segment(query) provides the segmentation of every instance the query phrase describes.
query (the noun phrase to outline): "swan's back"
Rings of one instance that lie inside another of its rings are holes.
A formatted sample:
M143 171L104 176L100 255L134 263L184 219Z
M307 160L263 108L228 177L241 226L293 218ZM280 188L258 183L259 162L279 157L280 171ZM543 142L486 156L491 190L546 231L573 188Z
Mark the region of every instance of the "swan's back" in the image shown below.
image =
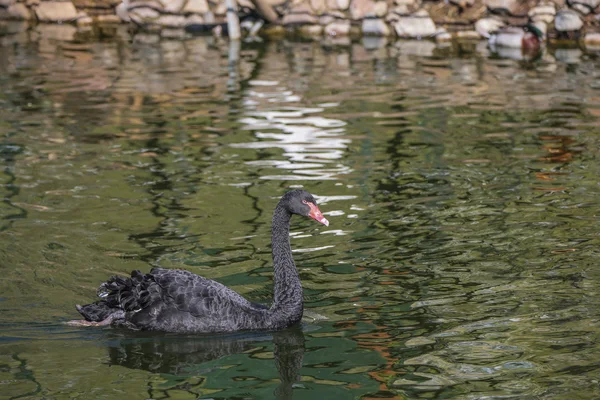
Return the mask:
M114 276L99 287L98 294L103 300L78 308L79 312L89 321L102 321L111 315L115 316L112 321L113 325L143 330L155 330L175 332L226 332L249 329L261 329L257 324L261 319L261 313L266 317L267 307L250 302L232 290L217 282L183 270L173 270L154 268L146 275L134 270L129 278Z

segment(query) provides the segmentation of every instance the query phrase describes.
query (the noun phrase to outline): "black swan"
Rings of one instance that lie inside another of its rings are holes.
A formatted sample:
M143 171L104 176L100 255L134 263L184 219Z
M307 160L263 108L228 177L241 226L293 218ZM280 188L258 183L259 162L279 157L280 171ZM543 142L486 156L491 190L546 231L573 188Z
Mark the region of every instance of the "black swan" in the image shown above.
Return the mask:
M327 226L330 222L322 215L312 194L302 190L295 190L285 194L276 206L272 221L272 255L274 266L274 300L271 307L251 302L222 284L186 271L154 268L147 275L133 270L130 278L114 276L98 287L98 296L102 299L91 304L75 307L85 319L70 321L69 325L84 326L118 326L132 329L187 333L231 332L245 330L280 330L300 321L303 313L303 293L300 280L292 255L289 238L289 227L292 214L307 216Z

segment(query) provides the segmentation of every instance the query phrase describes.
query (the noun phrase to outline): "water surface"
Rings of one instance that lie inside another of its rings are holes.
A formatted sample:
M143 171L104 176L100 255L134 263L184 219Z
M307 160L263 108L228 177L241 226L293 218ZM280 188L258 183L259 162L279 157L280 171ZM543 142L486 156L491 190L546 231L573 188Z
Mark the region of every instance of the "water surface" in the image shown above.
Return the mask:
M0 398L13 399L165 399L376 399L497 399L596 398L600 379L598 237L600 185L600 61L597 54L576 49L548 49L539 60L526 61L488 52L485 43L439 47L429 42L391 42L321 43L284 40L243 44L238 63L233 63L225 40L202 37L174 41L116 31L112 37L82 38L69 26L39 26L29 31L11 24L0 38L0 241ZM247 333L214 337L168 335L67 327L62 322L77 317L73 305L93 300L96 286L108 276L156 266L187 269L227 284L254 301L271 301L270 217L279 196L297 186L314 193L331 224L327 228L299 218L292 220L292 246L305 290L306 315L302 326L277 333Z

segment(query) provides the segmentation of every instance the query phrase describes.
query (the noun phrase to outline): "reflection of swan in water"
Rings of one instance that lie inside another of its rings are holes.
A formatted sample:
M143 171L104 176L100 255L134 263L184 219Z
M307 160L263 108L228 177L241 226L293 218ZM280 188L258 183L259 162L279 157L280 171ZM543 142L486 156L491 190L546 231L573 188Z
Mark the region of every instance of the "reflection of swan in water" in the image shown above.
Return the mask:
M193 336L187 337L150 333L146 335L139 332L133 333L126 331L119 339L109 342L109 355L111 364L118 365L132 369L146 370L150 372L181 376L192 376L205 375L211 368L203 364L231 355L242 354L261 346L260 342L273 340L273 347L274 359L281 383L275 391L276 399L292 399L293 384L297 381L302 364L305 348L305 340L304 335L300 327L296 326L292 328L270 334L249 333L218 336Z

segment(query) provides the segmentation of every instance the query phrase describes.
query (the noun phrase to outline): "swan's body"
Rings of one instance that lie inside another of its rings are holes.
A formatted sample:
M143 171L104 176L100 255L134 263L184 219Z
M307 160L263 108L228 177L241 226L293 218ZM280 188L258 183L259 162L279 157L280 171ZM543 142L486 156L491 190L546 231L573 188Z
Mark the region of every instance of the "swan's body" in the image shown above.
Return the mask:
M244 330L275 330L282 329L300 321L303 311L303 295L301 283L292 257L289 239L289 222L292 214L305 215L328 226L328 222L322 215L313 197L308 192L297 190L285 194L275 209L272 226L272 251L274 266L274 301L271 307L251 302L229 288L217 282L186 271L154 268L147 275L135 270L129 278L114 276L99 287L98 294L102 299L94 303L76 307L86 320L70 321L73 325L96 326L110 325L127 327L133 329L188 333L217 332L230 332Z

